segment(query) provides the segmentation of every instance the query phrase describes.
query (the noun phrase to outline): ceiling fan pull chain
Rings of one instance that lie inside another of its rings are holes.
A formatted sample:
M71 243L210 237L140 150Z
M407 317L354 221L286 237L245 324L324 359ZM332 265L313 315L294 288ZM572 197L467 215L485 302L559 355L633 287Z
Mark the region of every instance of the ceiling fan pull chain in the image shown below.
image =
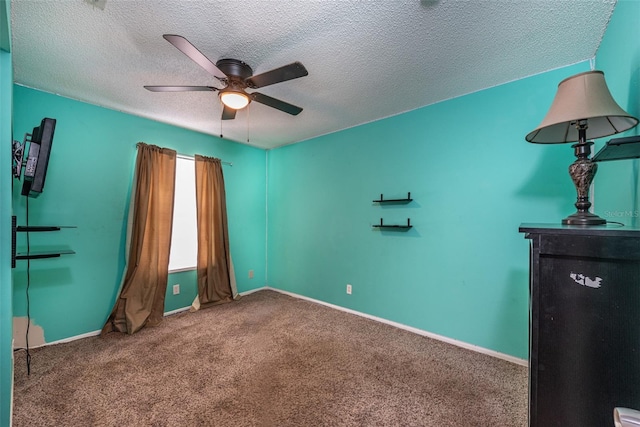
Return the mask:
M250 141L249 133L250 129L250 106L251 105L247 106L247 143L251 142Z

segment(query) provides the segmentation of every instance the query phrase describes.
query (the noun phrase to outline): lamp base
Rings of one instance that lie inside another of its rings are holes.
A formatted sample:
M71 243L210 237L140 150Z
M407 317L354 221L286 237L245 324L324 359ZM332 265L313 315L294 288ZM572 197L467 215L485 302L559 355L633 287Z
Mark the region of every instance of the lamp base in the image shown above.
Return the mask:
M579 142L573 145L576 160L569 167L569 173L576 188L577 192L577 200L575 204L577 212L562 220L563 225L587 226L604 225L607 221L588 211L592 204L589 200L589 189L597 170L597 164L592 161L589 157L593 143L594 142L586 141L586 133L587 125L586 120L582 120L576 123L578 130Z
M607 221L596 215L589 212L581 212L579 211L575 213L562 220L562 224L565 225L591 226L596 225L604 225Z

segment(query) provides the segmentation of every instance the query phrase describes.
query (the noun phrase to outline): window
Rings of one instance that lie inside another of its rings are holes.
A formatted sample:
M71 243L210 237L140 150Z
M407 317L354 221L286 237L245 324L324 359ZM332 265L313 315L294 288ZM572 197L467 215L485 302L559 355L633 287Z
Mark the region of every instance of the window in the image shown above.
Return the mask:
M173 220L169 267L170 272L182 271L195 269L197 264L197 222L195 188L195 162L193 157L179 156L176 160L176 171Z

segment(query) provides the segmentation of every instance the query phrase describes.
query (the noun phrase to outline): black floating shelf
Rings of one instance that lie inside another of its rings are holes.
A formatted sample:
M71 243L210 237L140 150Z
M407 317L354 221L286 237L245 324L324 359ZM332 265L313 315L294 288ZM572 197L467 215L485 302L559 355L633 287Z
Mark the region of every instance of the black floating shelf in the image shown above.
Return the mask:
M380 194L380 199L378 200L373 200L373 202L378 203L387 203L404 204L408 203L412 201L411 194L409 191L406 198L400 199L384 199L383 194Z
M39 232L60 231L61 229L72 228L76 228L76 226L18 226L17 223L16 216L12 216L12 234L11 265L12 269L16 267L16 260L28 260L35 259L56 258L64 255L75 254L74 250L68 250L64 249L59 250L39 251L17 254L16 251L16 232Z
M16 260L35 259L56 258L62 255L66 255L75 254L74 250L58 250L54 252L49 251L43 252L34 251L27 253L21 254L17 254L15 258Z
M16 228L16 232L40 232L59 231L64 228L78 228L75 226L17 226Z
M592 158L592 162L629 159L640 158L640 134L639 136L635 136L612 139L606 142L605 146Z
M59 231L61 227L57 226L17 226L16 231L19 232L34 232L55 231Z
M373 225L374 228L394 229L396 230L405 231L413 227L410 223L410 218L407 219L407 225L389 224L384 224L382 217L380 220L380 224Z

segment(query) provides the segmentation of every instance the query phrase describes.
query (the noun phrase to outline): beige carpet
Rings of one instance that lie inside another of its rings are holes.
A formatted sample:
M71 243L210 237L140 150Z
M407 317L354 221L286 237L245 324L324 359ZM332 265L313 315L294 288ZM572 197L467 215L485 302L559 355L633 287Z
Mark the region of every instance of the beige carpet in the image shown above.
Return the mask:
M192 313L183 313L169 317L156 328L147 328L132 337L113 332L105 338L94 337L33 350L31 376L27 376L23 350L15 353L14 426L401 426L525 426L527 422L527 373L524 367L456 347L383 324L265 289L249 295L236 302Z

